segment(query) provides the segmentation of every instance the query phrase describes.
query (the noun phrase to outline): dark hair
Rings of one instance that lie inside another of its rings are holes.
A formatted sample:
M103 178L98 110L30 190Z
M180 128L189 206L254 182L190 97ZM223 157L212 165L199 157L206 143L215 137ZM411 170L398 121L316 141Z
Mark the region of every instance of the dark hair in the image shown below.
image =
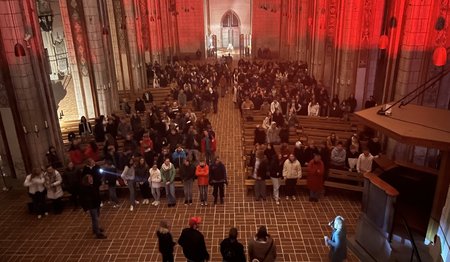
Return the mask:
M336 143L338 144L336 145L342 145L344 144L340 141Z
M256 235L256 238L259 239L265 239L270 235L267 233L267 229L266 226L260 226Z
M233 227L231 229L230 227L229 234L229 238L232 239L237 239L238 233L238 232L237 228Z

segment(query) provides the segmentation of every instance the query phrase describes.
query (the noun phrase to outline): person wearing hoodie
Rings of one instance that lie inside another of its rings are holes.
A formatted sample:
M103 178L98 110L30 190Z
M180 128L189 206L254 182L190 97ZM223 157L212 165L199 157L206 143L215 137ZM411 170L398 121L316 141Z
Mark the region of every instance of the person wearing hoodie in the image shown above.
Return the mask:
M201 206L207 206L207 198L209 179L209 167L206 163L205 159L202 159L197 166L196 169L195 173L198 180L197 179L200 194L200 198Z
M45 181L44 177L40 168L33 168L32 173L27 176L24 182L24 186L28 188L28 192L32 200L32 211L38 214L38 219L42 218L45 213L45 189L44 185Z
M278 205L280 204L280 200L279 193L280 184L283 172L283 165L282 156L283 155L279 154L277 155L272 157L269 164L269 171L273 186L273 196L276 203Z
M173 240L173 238L171 232L170 232L168 223L165 221L160 221L160 224L158 229L156 233L158 240L159 252L161 253L162 257L162 262L172 262L174 261L174 257L173 253L174 251L174 247L176 244Z
M63 207L62 202L63 190L61 185L62 183L62 178L59 172L56 170L50 165L46 167L46 171L44 174L45 182L44 184L47 190L47 198L52 200L52 203L53 211L57 214L63 213L62 212Z
M237 228L234 227L230 229L229 233L229 237L223 240L220 244L220 251L223 258L223 262L245 262L246 258L243 245L237 240L238 232Z
M125 167L121 175L121 177L126 183L128 187L130 195L130 211L134 210L135 205L139 203L135 198L135 171L136 163L135 163L133 158L131 158L128 163Z
M166 158L160 169L161 173L161 179L162 183L165 187L165 191L167 196L168 202L168 207L175 207L176 203L175 193L174 178L175 180L176 171L175 166L171 163L169 158Z
M184 160L187 157L186 152L182 147L180 144L178 144L176 149L175 150L172 154L172 160L175 166L175 168L180 168Z
M183 253L186 258L188 262L204 262L209 260L210 256L207 250L205 240L203 234L199 230L199 226L201 222L201 217L191 217L189 220L189 228L184 228L178 240L178 244L183 248Z
M293 200L296 200L296 188L297 180L302 177L302 170L300 162L297 160L293 154L290 154L288 159L284 162L283 169L283 176L286 182L286 200L290 200L289 199L291 196Z
M277 255L276 251L276 247L274 239L268 234L266 226L261 226L258 231L254 238L249 241L248 246L249 260L252 261L268 262L272 262L276 261L276 257Z
M220 161L219 157L216 156L214 162L209 166L210 175L209 179L211 184L213 185L214 204L217 204L218 197L220 196L220 203L224 205L224 185L226 184L228 185L226 169L225 165Z
M148 180L151 186L151 190L154 201L152 204L154 206L158 206L160 202L160 198L161 178L161 173L157 166L156 162L155 162L152 167L151 169L150 167L149 174L150 174Z
M179 172L180 177L183 183L184 193L185 198L184 205L192 205L192 191L193 183L195 176L195 166L192 165L190 161L186 158L183 163L180 167Z

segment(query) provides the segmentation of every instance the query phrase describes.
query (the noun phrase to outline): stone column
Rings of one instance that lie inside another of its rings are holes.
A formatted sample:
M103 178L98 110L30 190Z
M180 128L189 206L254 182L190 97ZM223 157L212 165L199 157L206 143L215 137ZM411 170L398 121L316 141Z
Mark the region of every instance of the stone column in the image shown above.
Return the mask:
M98 1L90 0L83 0L83 7L86 24L86 28L89 51L92 71L92 75L94 87L97 96L99 108L99 114L106 115L110 114L113 110L111 100L111 80L110 73L108 69L108 62L105 51L108 50L108 42L109 38L108 36L109 32L104 30L104 25L101 20L103 16Z
M339 17L340 15L340 21L337 45L336 76L336 85L334 90L334 94L337 94L341 100L347 98L350 94L355 92L355 85L358 59L358 51L360 44L360 38L362 11L363 6L360 0L353 0L349 1L341 1Z
M123 6L124 10L127 33L128 52L129 60L128 58L131 75L132 86L131 93L136 92L144 87L143 82L141 71L144 67L144 65L141 60L144 54L139 49L137 38L138 36L136 24L136 7L134 1L124 0Z
M32 167L39 167L46 164L45 154L50 144L54 146L62 153L62 144L54 99L49 81L49 76L45 69L43 44L36 13L36 7L34 2L2 1L0 5L0 17L6 18L0 24L0 39L3 43L2 63L8 67L10 84L7 88L10 103L14 103L13 111L15 130L22 152L22 157L28 159L23 170L30 172ZM25 56L15 57L14 47L19 42L25 49ZM25 28L30 28L33 37L27 45L23 40L25 33ZM18 175L24 177L24 173Z
M98 104L90 60L89 48L87 36L86 22L84 12L82 0L60 0L61 15L63 19L65 36L67 40L67 50L72 73L78 111L80 116L85 116L88 118L95 118L98 111Z

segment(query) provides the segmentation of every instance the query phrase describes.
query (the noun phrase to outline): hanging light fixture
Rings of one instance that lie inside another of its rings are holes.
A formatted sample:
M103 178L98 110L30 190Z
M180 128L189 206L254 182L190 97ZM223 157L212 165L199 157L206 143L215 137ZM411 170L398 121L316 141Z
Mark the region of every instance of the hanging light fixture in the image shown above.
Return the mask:
M443 66L447 64L447 52L446 48L441 46L436 48L433 53L433 64L436 66Z
M384 34L382 36L381 34L378 45L379 49L383 50L387 49L389 41L388 36Z
M15 44L14 49L14 53L16 57L22 57L26 56L26 53L24 48L23 45L18 42L17 31L15 24L14 17L12 16L13 12L11 5L11 0L9 3L9 7L11 15L13 26L17 43Z

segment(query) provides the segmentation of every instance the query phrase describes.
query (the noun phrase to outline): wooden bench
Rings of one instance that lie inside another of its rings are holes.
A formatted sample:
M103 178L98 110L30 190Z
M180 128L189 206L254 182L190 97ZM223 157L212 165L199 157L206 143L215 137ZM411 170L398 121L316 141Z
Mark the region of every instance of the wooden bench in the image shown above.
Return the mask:
M247 195L249 195L252 191L255 185L256 180L254 179L245 179L244 184L246 188L247 192ZM305 186L307 182L305 178L303 178L297 180L297 186ZM266 182L266 186L273 186L272 180L270 179L266 179L265 182ZM280 186L284 186L285 184L285 180L283 179L281 180L280 181Z
M358 192L362 192L364 187L364 180L362 175L357 173L344 170L330 169L327 179L324 183L325 187L341 189L353 191ZM251 192L255 184L256 179L252 179L246 178L244 184L247 190L247 195ZM297 180L297 186L303 186L307 185L306 174L306 167L302 167L302 178ZM266 179L266 186L272 186L272 179ZM281 180L279 185L285 185L285 180Z
M348 190L353 191L362 192L364 187L364 179L362 175L356 172L347 171L347 170L330 169L328 175L327 181L324 181L324 186L328 187Z

